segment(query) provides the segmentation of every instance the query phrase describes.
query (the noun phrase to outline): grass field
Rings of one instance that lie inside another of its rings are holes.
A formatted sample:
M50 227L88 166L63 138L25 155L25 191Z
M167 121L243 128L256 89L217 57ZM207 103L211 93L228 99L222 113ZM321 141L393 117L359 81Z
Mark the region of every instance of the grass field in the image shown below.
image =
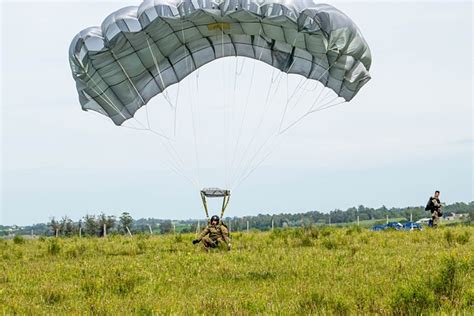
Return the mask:
M473 239L474 227L448 227L432 230L407 232L391 231L373 232L355 227L339 228L323 228L293 229L232 234L234 250L205 252L190 243L195 235L133 236L110 236L106 238L42 238L38 240L0 240L0 307L3 314L152 314L396 314L447 313L474 314L474 244Z

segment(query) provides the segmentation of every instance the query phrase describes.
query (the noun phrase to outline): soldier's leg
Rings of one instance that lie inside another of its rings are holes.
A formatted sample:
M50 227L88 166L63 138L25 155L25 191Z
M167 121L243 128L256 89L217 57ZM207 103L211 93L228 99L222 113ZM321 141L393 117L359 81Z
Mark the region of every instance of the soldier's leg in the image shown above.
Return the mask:
M433 227L437 227L439 223L439 219L438 212L436 211L434 211L432 215Z
M210 248L215 247L215 243L212 240L212 239L207 236L203 237L201 241L203 246L204 250L208 250Z
M216 240L216 244L218 248L222 250L227 249L227 245L225 241L221 238L219 238Z

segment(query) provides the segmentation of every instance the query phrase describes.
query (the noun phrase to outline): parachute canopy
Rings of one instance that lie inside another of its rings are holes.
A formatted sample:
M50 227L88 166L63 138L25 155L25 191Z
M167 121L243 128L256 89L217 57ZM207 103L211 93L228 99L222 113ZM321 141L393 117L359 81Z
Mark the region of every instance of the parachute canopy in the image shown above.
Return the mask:
M180 81L195 70L216 59L228 56L241 56L259 60L287 73L299 74L309 79L317 80L348 102L370 78L371 55L368 45L351 19L332 6L307 0L228 0L215 2L204 0L146 0L140 6L122 8L106 18L100 27L90 27L80 32L72 41L69 52L70 65L76 84L82 109L96 111L111 118L117 126L134 116L136 111L156 95L164 92L167 87Z

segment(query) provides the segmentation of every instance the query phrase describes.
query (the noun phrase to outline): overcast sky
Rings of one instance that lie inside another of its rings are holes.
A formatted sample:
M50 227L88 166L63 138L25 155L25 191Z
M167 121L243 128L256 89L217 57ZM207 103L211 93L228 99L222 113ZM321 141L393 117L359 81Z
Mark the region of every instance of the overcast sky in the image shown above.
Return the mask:
M204 217L197 189L202 186L230 186L230 165L238 166L242 156L252 157L274 124L279 122L286 97L300 81L300 77L280 74L264 64L248 60L229 58L212 63L182 82L176 100L177 86L170 88L170 98L176 106L176 134L174 110L159 96L149 103L149 120L153 127L165 131L184 165L176 174L167 165L169 151L161 146L163 139L153 133L117 127L99 114L81 111L68 62L68 47L75 34L88 26L99 25L108 14L124 6L139 5L140 1L78 2L37 2L3 1L1 7L1 211L0 224L29 224L67 215L75 220L87 214L130 212L134 218L147 217L183 219ZM442 201L473 201L473 53L472 2L350 2L328 1L351 17L360 28L372 51L372 79L352 101L308 117L277 140L270 156L234 190L227 216L238 216L262 213L301 212L316 210L325 212L363 204L370 207L423 205L436 188L442 192ZM290 123L314 97L311 83L305 83L303 96L285 119L284 125ZM247 94L249 112L239 141L239 127ZM271 90L268 113L264 107L267 89ZM146 113L141 110L136 119L146 124ZM264 112L265 121L258 130L259 119ZM191 185L187 178L196 180L197 186ZM251 85L251 73L254 68L255 76ZM243 172L243 165L234 173Z

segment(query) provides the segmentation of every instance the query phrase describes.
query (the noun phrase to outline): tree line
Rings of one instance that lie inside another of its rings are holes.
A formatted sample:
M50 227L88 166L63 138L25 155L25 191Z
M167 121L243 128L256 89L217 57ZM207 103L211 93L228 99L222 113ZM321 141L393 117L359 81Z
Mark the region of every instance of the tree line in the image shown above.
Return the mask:
M15 234L28 234L56 236L102 236L106 234L171 233L179 233L196 232L206 224L206 220L185 220L175 221L150 218L133 219L129 212L123 212L119 217L102 213L95 215L87 215L75 222L65 215L59 219L53 218L47 223L19 227L15 230ZM316 211L296 213L285 213L272 215L268 214L260 214L255 216L233 217L224 217L224 222L234 231L245 231L247 227L264 231L273 228L279 228L318 225L341 225L358 221L394 219L404 218L408 221L411 217L414 221L431 215L421 206L398 208L388 208L384 206L377 208L372 208L361 205L357 207L351 207L344 211L337 209L327 213ZM472 224L474 219L474 201L468 203L460 202L448 205L443 208L444 215L452 213L463 214L468 214L463 223ZM0 234L7 235L8 231L6 226L0 226Z

